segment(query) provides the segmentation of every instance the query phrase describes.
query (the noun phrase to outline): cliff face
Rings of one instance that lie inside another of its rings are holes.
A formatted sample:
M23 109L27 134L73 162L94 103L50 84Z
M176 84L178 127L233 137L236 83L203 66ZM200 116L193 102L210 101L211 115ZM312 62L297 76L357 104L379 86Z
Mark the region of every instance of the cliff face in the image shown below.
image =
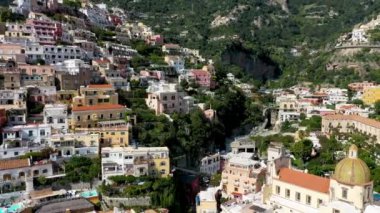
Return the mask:
M222 61L227 64L231 64L236 65L242 68L246 73L250 74L253 78L257 80L264 81L271 79L276 79L281 75L281 71L276 63L273 62L269 57L262 55L255 55L251 51L247 50L240 46L231 46L224 51L221 56Z

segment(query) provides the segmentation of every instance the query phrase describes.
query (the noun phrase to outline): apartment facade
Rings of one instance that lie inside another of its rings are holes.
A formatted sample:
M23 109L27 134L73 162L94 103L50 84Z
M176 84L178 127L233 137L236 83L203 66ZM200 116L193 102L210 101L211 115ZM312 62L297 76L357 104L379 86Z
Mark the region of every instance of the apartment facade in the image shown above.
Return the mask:
M157 177L167 177L170 172L170 168L169 149L166 147L106 147L102 149L102 180L107 180L111 176L119 175L123 175L144 176L145 175Z
M51 162L47 161L31 162L30 159L7 159L5 160L0 160L0 179L3 184L3 187L8 184L11 185L18 185L25 182L29 179L30 180L35 177L41 176L45 176L45 177L53 175L53 171ZM28 188L28 183L27 186Z
M118 104L118 95L112 85L108 84L91 84L86 87L81 85L80 89L80 95L73 98L73 106L90 106L94 105L113 104Z
M80 128L88 128L97 127L99 121L108 121L124 119L127 108L121 105L115 104L101 104L103 105L85 106L72 107L72 114L71 121L70 125L71 129Z
M100 138L98 134L84 133L68 133L64 134L56 134L51 136L50 146L58 150L58 157L69 158L75 156L97 156L99 152L99 144Z
M43 123L46 124L50 125L52 129L52 131L56 132L65 133L68 131L68 116L67 105L65 104L48 104L44 106L43 115Z
M337 130L338 132L345 133L358 132L369 136L375 139L376 143L380 143L380 122L373 119L363 117L356 115L342 115L339 114L335 115L328 115L322 117L322 132L327 134L331 134L333 130Z
M177 89L177 84L165 83L156 83L158 84L153 84L147 88L148 97L145 100L148 107L154 110L157 115L165 113L175 113L173 112L181 113L186 113L186 108L184 100L185 94L184 92L179 92Z
M0 44L0 58L4 59L5 60L12 60L16 62L21 64L25 64L26 62L25 49L22 45L14 44Z
M131 134L131 126L126 124L122 124L122 120L120 120L118 125L115 121L115 126L101 126L102 122L98 123L99 127L87 128L79 128L75 129L75 132L86 132L99 135L99 142L101 147L126 147L131 144L130 143L132 135Z
M206 156L201 159L200 170L201 173L206 174L211 176L211 175L215 174L220 171L221 167L221 158L219 152L218 153L212 154Z
M39 60L44 60L46 64L54 64L65 61L65 60L76 59L85 59L86 55L84 51L80 47L76 46L65 46L45 45L41 45L31 44L25 47L25 54L27 58L26 60L31 63L35 62Z
M261 187L264 182L266 171L266 167L264 164L254 160L252 160L253 154L251 153L239 153L230 158L227 163L222 173L222 188L225 193L232 197L241 197L244 195L257 192L261 190Z

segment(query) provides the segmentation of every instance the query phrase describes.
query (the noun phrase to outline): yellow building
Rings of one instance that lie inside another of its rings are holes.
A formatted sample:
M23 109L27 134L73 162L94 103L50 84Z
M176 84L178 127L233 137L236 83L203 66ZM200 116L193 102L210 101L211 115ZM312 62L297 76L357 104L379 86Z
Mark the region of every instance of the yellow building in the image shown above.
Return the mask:
M122 175L145 176L145 175L157 177L167 177L170 173L170 166L169 149L166 147L106 147L101 149L102 157L102 179L107 181L110 176Z
M199 192L196 198L196 213L202 213L206 212L209 213L214 212L216 213L217 211L217 202L215 198L216 194L217 194L219 189L216 187L208 187L207 190Z
M100 138L98 134L84 133L68 133L66 134L60 134L52 135L50 143L51 143L51 147L55 148L58 152L58 157L71 157L75 155L98 155L99 151L99 138Z
M79 95L73 98L73 107L84 106L102 105L105 104L118 104L118 94L116 93L114 88L109 84L91 84L86 87L82 86L81 87L79 91Z
M103 105L87 106L78 106L72 108L72 115L70 125L71 129L82 128L87 128L98 127L98 122L103 121L111 121L124 120L127 108L121 105L117 104L101 104Z
M88 128L78 128L74 130L77 132L87 132L91 134L95 134L99 135L100 139L100 143L101 147L127 147L130 143L131 132L131 127L128 123L128 125L124 125L112 127L108 127Z
M270 190L269 196L264 197L265 202L273 207L273 213L302 213L306 212L337 213L343 213L347 212L358 213L365 212L366 208L374 208L373 204L373 181L371 180L370 171L365 162L358 158L358 149L354 144L350 148L346 158L340 161L336 166L335 171L331 178L327 178L314 175L301 171L290 168L290 158L283 155L282 148L276 150L268 151L268 156L276 156L277 152L277 158L269 158L268 165L269 174L265 188Z
M371 105L375 103L376 101L380 100L380 86L376 86L378 87L369 87L365 88L363 94L362 99L364 103L364 104Z

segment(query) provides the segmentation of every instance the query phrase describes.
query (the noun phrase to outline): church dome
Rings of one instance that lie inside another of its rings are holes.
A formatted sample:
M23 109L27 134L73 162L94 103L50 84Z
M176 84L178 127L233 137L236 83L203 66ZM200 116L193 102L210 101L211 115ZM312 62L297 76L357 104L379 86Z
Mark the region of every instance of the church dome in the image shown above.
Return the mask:
M335 170L333 177L336 181L347 184L354 185L360 185L368 183L371 181L371 177L369 168L368 167L365 162L357 157L358 149L359 148L355 145L351 145L349 150L348 157L342 160L336 165Z

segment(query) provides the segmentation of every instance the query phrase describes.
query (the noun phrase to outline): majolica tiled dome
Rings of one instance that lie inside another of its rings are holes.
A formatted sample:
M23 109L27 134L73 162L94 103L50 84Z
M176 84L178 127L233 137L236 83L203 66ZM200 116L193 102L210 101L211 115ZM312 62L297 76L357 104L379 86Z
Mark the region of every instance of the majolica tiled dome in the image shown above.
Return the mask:
M335 170L333 177L337 182L353 185L362 185L370 182L371 180L370 170L369 169L365 162L357 157L358 149L359 148L355 145L351 145L350 149L349 150L348 157L347 157L339 162L336 167Z

